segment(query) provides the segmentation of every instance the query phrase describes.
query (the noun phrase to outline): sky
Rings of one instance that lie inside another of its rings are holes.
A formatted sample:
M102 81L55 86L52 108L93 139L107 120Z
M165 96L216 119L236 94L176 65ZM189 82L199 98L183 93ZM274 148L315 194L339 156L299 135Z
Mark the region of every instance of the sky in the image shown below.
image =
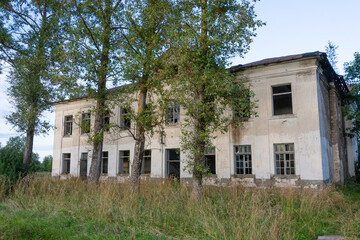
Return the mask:
M338 62L337 66L339 74L343 74L343 64L353 60L353 54L360 51L360 33L359 29L360 15L358 12L360 8L360 0L262 0L255 3L255 11L259 19L266 22L266 26L259 28L248 53L242 58L236 57L232 59L232 65L243 64L267 58L317 51L325 51L325 47L329 40L335 45L337 45ZM6 93L7 86L6 79L6 69L0 77L0 138L1 146L4 146L10 137L18 135L11 125L7 124L4 117L9 114L12 108ZM53 130L46 136L36 136L34 142L34 152L38 153L41 159L47 155L52 154L53 138ZM45 113L45 116L53 125L54 121L54 113Z

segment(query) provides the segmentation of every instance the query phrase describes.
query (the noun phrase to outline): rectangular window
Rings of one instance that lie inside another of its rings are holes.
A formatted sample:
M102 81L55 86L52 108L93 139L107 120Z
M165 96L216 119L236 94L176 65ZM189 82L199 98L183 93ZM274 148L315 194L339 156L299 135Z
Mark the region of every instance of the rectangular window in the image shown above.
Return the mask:
M80 176L87 176L87 164L88 154L86 151L85 153L81 153L80 164Z
M216 174L216 162L215 147L206 147L205 152L205 168L209 170L207 171L212 174Z
M81 132L82 134L87 133L91 132L90 131L90 113L82 113L81 126Z
M239 146L234 146L235 164L235 174L243 174L241 175L248 174L252 174L252 162L251 149L251 145L241 145Z
M124 130L129 129L131 127L130 110L127 108L121 108L120 111L120 128Z
M71 154L69 153L63 153L63 162L62 173L65 174L69 174L70 172L70 166Z
M170 102L166 111L165 122L166 125L175 125L179 123L180 119L180 107L179 103L177 103L171 102L171 104Z
M68 136L72 135L72 122L73 116L71 115L67 116L65 116L64 125L64 136Z
M107 111L104 113L103 120L103 128L105 132L106 130L106 132L110 130L110 113L111 112Z
M273 115L291 114L293 113L292 106L292 98L291 85L289 84L287 85L278 86L274 86L272 87L273 107Z
M171 178L175 178L180 179L180 149L166 149L166 175Z
M104 174L108 174L108 152L102 152L101 170L101 173Z
M281 175L295 175L295 168L294 149L294 145L293 143L289 143L287 144L274 144L275 159L276 167L276 174Z
M251 94L250 89L244 89L242 93L243 94L239 96L239 100L233 107L233 120L238 120L247 121L251 116Z
M144 150L142 166L141 171L144 174L150 174L151 172L151 150Z
M126 151L119 151L119 174L129 174L130 166L130 151L128 150L124 150Z

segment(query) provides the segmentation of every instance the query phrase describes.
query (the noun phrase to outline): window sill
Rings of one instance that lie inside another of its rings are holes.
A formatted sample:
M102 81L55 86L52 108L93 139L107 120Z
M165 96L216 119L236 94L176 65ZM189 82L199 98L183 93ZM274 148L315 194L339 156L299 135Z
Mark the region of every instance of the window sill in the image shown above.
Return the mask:
M244 179L245 178L255 178L255 175L253 174L234 174L233 177L236 178Z
M297 179L301 177L298 175L282 175L276 174L272 176L273 178L288 179Z
M130 175L129 173L118 173L117 176L126 177Z
M204 178L217 178L217 174L208 174L210 175L205 175Z
M269 120L285 119L292 118L297 118L297 115L295 114L284 114L280 115L272 115Z
M178 123L174 123L176 124L165 124L165 127L178 127L181 125Z
M63 135L63 138L68 138L72 137L72 135Z

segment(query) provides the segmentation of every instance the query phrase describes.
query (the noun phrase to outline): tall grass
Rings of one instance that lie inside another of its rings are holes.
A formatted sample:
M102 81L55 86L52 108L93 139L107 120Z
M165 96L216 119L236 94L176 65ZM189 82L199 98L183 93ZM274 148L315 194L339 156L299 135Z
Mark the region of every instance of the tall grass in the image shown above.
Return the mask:
M76 179L72 179L64 181L53 181L48 177L36 177L31 180L29 189L25 192L21 183L17 184L12 194L7 196L0 190L0 239L41 239L124 239L128 238L145 239L271 239L315 239L320 235L343 235L350 239L360 238L360 203L355 201L348 202L342 193L330 188L320 191L293 189L246 189L239 187L209 187L204 189L203 201L197 203L192 201L189 187L177 183L167 182L163 184L147 182L142 182L140 194L134 196L130 195L130 185L111 182L101 183L98 187L88 188L86 182Z

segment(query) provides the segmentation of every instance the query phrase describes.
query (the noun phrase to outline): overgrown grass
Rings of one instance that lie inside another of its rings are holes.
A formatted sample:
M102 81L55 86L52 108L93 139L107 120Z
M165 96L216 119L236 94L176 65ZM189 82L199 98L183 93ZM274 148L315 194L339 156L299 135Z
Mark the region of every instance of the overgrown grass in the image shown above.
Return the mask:
M142 182L140 195L132 196L128 185L110 182L102 183L99 187L87 188L86 182L76 179L61 181L53 181L48 177L34 177L26 195L20 183L11 195L6 197L0 181L0 239L159 239L315 239L320 235L341 235L351 239L360 238L360 187L356 185L339 190L327 189L320 191L293 189L246 189L239 187L205 188L202 202L196 203L191 200L191 189L185 186L168 182L164 184Z

